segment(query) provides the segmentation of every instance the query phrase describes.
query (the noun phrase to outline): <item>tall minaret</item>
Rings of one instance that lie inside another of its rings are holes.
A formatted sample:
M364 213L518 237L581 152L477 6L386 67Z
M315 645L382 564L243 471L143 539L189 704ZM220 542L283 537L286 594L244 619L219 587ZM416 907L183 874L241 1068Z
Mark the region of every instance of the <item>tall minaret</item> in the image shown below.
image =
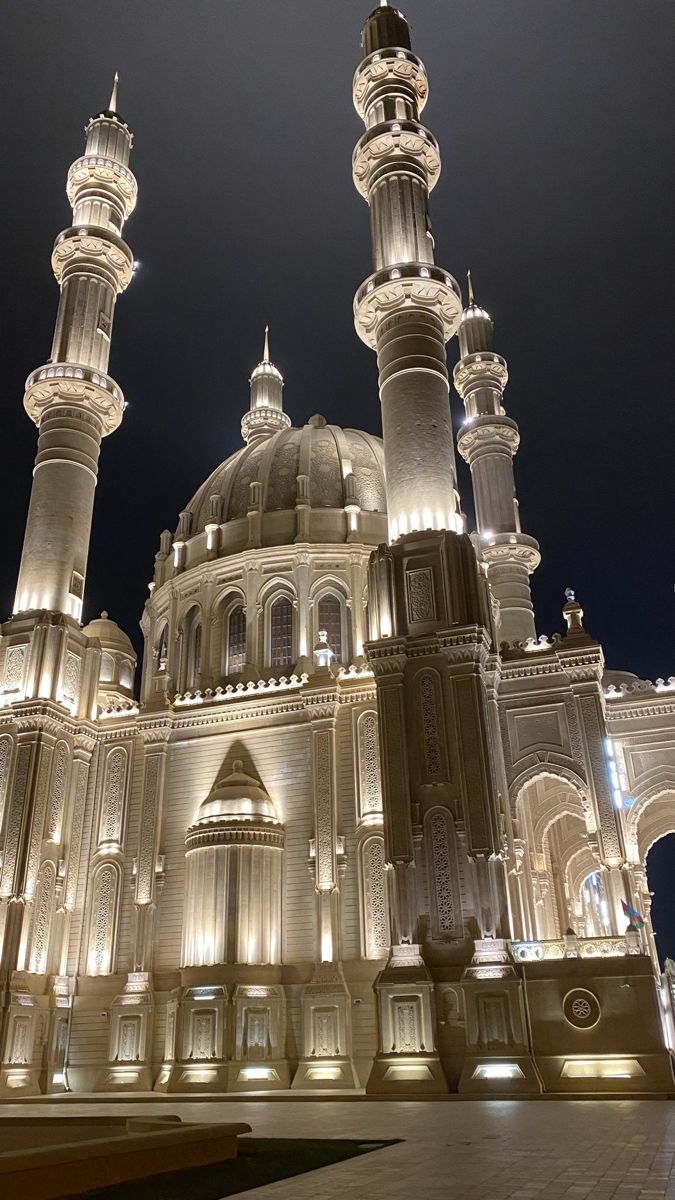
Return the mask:
M248 412L244 414L241 424L242 437L248 443L267 437L276 432L290 427L290 419L283 409L283 377L278 369L270 359L269 348L269 327L265 326L263 358L253 371L250 380L250 407Z
M120 425L125 405L122 392L107 372L116 295L126 289L133 272L133 255L121 236L122 226L136 204L137 184L128 164L133 135L117 112L117 75L108 108L91 119L87 127L85 153L71 165L66 189L73 211L72 225L57 237L51 263L61 291L52 350L48 363L34 371L27 380L23 404L39 430L38 449L14 609L15 613L44 609L80 620L101 440Z
M434 246L429 217L429 194L440 174L440 155L434 136L418 121L429 90L424 64L410 51L410 30L404 16L385 3L370 15L361 34L365 57L356 71L353 90L355 107L367 126L352 155L354 184L370 206L374 272L357 291L354 306L357 332L378 353L390 540L415 530L463 529L458 496L449 403L449 388L445 344L454 335L462 312L458 285L446 271L434 265Z
M455 385L464 402L466 418L458 439L458 449L471 471L481 555L488 566L488 575L493 595L499 602L499 640L505 642L522 642L536 635L529 580L540 561L538 542L521 531L512 464L520 441L517 423L507 416L503 407L503 394L508 378L507 365L504 359L493 351L493 323L488 313L475 302L469 274L469 303L463 314L458 333L461 357L454 371Z
M456 492L445 344L458 327L462 309L457 283L434 264L427 197L441 167L436 142L417 120L428 90L424 67L411 52L408 24L396 10L384 4L369 17L362 35L366 57L355 73L354 98L368 129L354 153L354 179L370 203L375 272L356 293L356 330L378 353L390 539L371 554L368 577L368 658L376 683L391 945L389 961L376 980L379 1050L367 1088L394 1091L414 1055L416 1090L444 1091L447 1087L437 1051L431 960L444 961L450 945L459 960L474 939L478 956L485 941L489 958L508 931L507 882L501 853L499 735L491 693L492 623L488 585L463 524ZM398 1014L405 1011L408 1025L403 1033Z

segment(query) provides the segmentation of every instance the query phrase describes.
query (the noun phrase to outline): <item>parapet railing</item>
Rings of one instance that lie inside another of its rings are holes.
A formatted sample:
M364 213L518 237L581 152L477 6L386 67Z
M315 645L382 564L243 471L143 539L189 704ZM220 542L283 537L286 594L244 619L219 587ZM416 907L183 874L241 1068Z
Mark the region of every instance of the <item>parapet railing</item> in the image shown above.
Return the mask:
M644 954L639 935L637 931L618 936L580 938L571 934L559 939L524 941L512 941L508 942L509 950L515 962L532 962L570 958L610 958Z

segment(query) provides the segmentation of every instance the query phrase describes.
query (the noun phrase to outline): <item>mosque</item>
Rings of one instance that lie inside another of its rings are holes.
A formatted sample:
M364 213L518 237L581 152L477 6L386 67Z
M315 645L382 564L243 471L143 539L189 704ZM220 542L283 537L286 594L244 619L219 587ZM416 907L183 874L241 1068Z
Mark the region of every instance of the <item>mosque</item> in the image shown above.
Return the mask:
M85 149L67 173L73 224L57 237L51 262L61 292L51 354L27 379L23 405L38 428L38 448L13 614L0 627L0 1094L11 1098L68 1092L233 1092L365 1090L374 1094L496 1095L665 1093L673 1088L671 1053L675 1038L669 975L660 972L650 921L645 861L652 843L675 829L675 679L653 683L606 668L601 645L585 630L582 606L568 588L559 633L537 636L530 586L541 552L521 521L513 478L519 428L504 406L508 363L494 347L489 313L435 261L428 199L441 171L437 139L420 121L429 84L402 14L382 3L365 22L352 96L365 129L353 153L353 179L370 212L373 264L353 303L356 332L377 354L383 435L332 426L316 413L295 429L283 409L283 379L266 348L252 375L240 449L214 470L160 540L142 623L144 650L138 695L133 643L107 614L82 626L87 560L101 443L122 421L126 401L108 369L115 301L132 280L134 257L122 234L137 201L129 131L116 98L87 124ZM458 335L453 401L465 409L456 449L470 467L477 529L469 531L457 487L446 344Z

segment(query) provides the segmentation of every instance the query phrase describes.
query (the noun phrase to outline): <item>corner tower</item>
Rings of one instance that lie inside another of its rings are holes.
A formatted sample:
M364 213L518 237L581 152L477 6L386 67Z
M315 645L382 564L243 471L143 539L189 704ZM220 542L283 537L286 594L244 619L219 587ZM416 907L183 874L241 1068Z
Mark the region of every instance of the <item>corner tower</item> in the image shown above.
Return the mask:
M514 478L513 459L519 447L520 437L517 424L503 409L503 394L508 378L507 361L493 350L493 323L491 317L475 300L469 273L469 303L462 316L458 333L461 357L454 370L454 384L464 402L466 417L458 438L458 449L471 471L481 558L486 563L492 594L499 603L499 641L514 644L536 637L529 578L540 562L539 546L536 540L522 532Z
M412 531L450 529L460 532L463 526L457 492L445 344L457 330L462 309L458 284L446 271L434 264L434 247L429 214L429 195L440 174L440 156L436 139L418 120L428 95L427 76L422 62L412 53L408 23L396 9L383 4L370 15L361 34L365 56L355 74L353 92L355 107L367 127L353 154L353 176L356 189L369 203L374 271L358 289L354 303L356 329L364 342L377 351L378 361L390 536L391 540Z
M121 236L124 223L136 204L137 183L128 166L133 136L117 111L117 75L108 108L91 119L86 129L85 153L70 166L66 189L73 212L72 225L56 238L51 264L61 289L51 358L28 377L23 405L39 429L38 448L14 608L15 615L41 609L79 619L81 615L101 440L120 425L125 405L121 390L107 372L116 297L127 287L133 272L133 254Z

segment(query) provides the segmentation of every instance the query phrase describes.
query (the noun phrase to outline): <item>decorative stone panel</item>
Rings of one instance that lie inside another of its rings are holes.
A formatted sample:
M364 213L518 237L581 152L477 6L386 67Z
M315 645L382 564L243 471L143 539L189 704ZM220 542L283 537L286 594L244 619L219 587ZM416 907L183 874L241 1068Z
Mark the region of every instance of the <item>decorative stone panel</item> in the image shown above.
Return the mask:
M50 789L49 805L45 831L45 838L54 843L58 843L61 838L62 823L68 777L69 755L69 748L66 742L60 741L57 745L54 752Z
M359 803L359 816L361 820L368 820L382 813L381 777L377 711L369 710L359 716L357 724Z
M363 919L363 953L366 958L375 958L385 956L389 948L390 939L385 869L385 852L383 836L370 836L363 842L360 850L361 864Z
M91 891L90 924L87 965L89 975L99 975L112 973L114 966L113 961L119 893L120 872L117 865L110 862L104 863L95 868Z
M99 845L112 843L117 844L121 843L128 758L127 751L120 746L108 752L105 763L98 840Z
M433 621L436 619L436 609L434 591L433 573L430 567L406 570L406 586L408 606L408 619L411 624Z
M425 841L433 936L437 938L456 936L462 933L463 928L457 864L457 851L452 814L437 808L427 815L425 822Z
M44 974L47 969L51 926L55 905L56 867L51 861L45 861L40 869L37 889L33 909L30 953L28 970L33 973Z

